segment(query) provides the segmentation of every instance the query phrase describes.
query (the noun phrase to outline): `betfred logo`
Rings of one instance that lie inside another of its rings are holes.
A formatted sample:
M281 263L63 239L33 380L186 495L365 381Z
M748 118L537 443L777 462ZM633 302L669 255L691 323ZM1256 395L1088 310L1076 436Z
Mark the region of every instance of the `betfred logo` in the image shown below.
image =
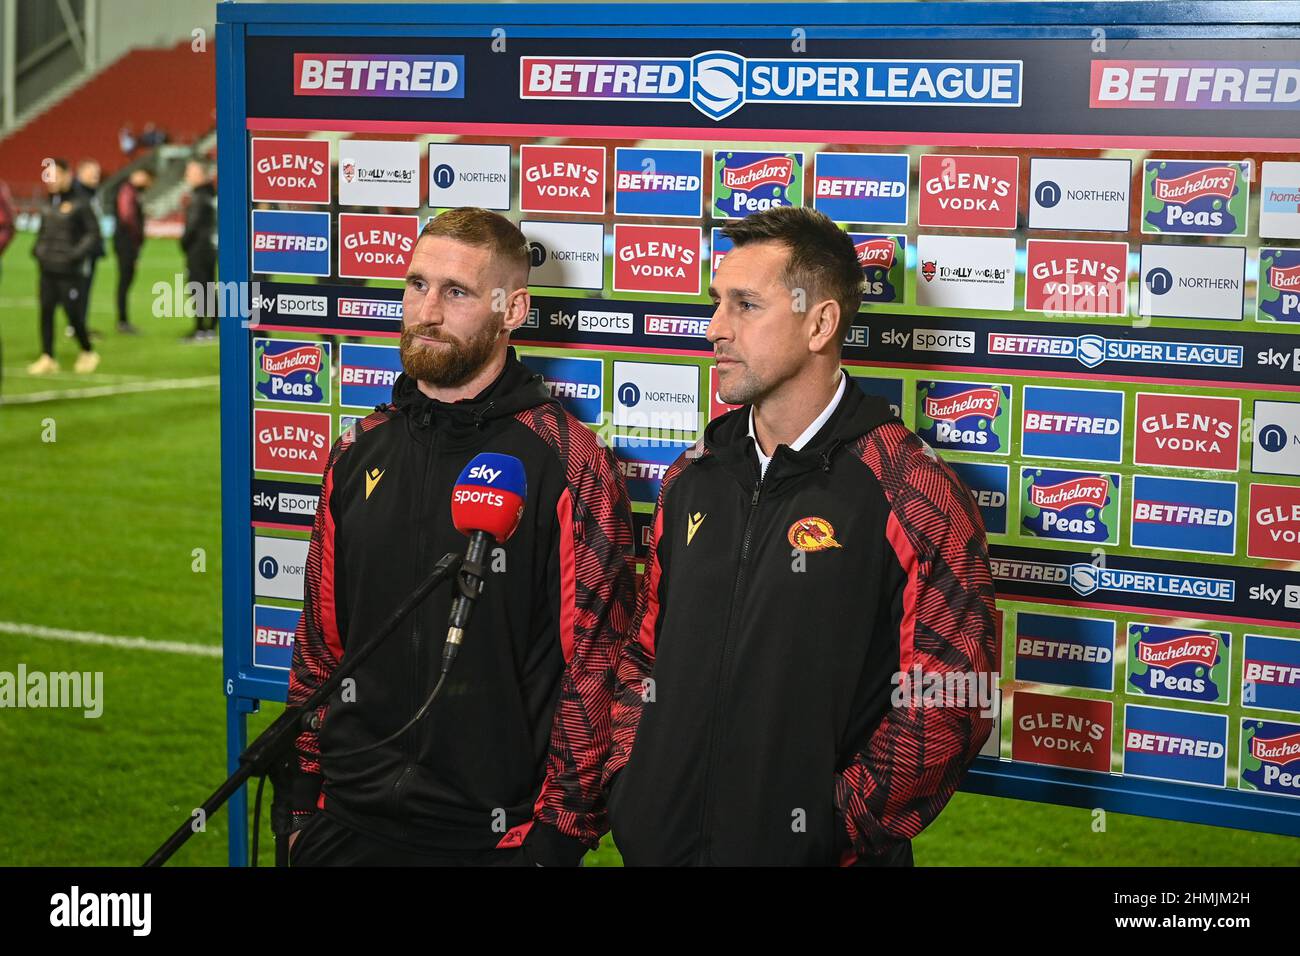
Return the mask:
M254 470L317 477L323 473L331 443L331 418L329 414L254 409Z
M1128 244L1124 242L1104 242L1030 239L1027 244L1025 307L1026 311L1089 315L1127 315Z
M1015 229L1017 224L1018 198L1018 158L1013 156L932 155L922 155L920 162L919 224L924 227L969 227L989 229Z
M1250 523L1248 537L1248 557L1295 562L1300 560L1300 487L1252 484L1250 488Z
M1130 543L1135 547L1206 554L1229 555L1235 554L1237 487L1233 482L1136 475L1133 479L1133 501Z
M567 411L586 424L600 424L602 420L604 364L603 359L568 358L528 355L520 358L531 371L541 374L548 389Z
M1124 751L1123 773L1132 775L1222 787L1226 781L1227 716L1131 704L1125 706Z
M1015 680L1024 682L1085 688L1109 692L1113 690L1115 639L1115 622L1108 620L1033 613L1021 611L1016 616L1015 631Z
M698 219L702 214L703 172L703 150L694 150L621 148L615 150L615 215L665 216Z
M628 495L633 502L639 502L654 505L657 501L663 479L672 463L684 452L695 446L687 442L614 435L611 450L615 457L618 469L625 479Z
M1238 470L1240 399L1185 395L1137 393L1134 464L1216 470L1234 472Z
M253 665L259 667L265 667L287 671L291 664L294 639L301 611L296 609L284 608L261 605L253 605Z
M602 146L567 146L523 145L520 149L521 208L523 212L603 214L605 210L606 180L606 149Z
M340 373L339 404L347 407L370 408L390 401L394 384L402 370L399 346L391 346L344 343L340 349Z
M1247 634L1245 638L1245 646L1242 676L1242 705L1253 708L1300 713L1300 640Z
M389 55L294 53L294 96L410 97L421 98L464 98L464 57L460 55Z
M1025 456L1068 460L1119 463L1122 457L1123 439L1124 395L1119 391L1025 386L1022 431L1022 451Z
M909 157L905 154L815 153L814 206L837 222L905 225L908 217L908 203Z
M1012 737L1012 759L1034 763L1105 772L1109 771L1112 729L1112 704L1108 701L1092 700L1045 695L1019 690L1012 696L1014 723Z
M330 276L330 216L328 212L305 212L270 210L252 210L251 271L255 273L325 277Z
M701 283L700 256L702 237L700 227L616 224L614 231L614 291L623 292L662 293L699 296Z
M253 138L251 151L252 161L251 196L253 202L316 204L329 204L331 200L330 145L329 140Z
M342 297L337 300L336 310L339 318L376 319L401 322L403 315L401 300L384 300Z
M339 214L339 277L404 280L419 233L419 216L355 214Z

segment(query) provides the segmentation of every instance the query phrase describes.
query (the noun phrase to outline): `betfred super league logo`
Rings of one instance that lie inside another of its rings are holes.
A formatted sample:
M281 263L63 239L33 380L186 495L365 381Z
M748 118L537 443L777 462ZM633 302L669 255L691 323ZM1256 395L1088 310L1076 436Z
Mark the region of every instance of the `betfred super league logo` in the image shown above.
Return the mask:
M1144 165L1144 181L1142 227L1144 233L1196 235L1241 236L1246 235L1249 188L1249 163L1245 161L1195 161L1145 160Z

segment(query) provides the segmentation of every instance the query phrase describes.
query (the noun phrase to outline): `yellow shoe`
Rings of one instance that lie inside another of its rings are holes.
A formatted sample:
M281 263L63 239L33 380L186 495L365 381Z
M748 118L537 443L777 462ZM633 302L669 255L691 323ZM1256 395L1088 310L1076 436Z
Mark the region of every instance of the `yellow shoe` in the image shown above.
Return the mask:
M41 375L58 372L60 370L57 361L51 356L47 354L43 354L26 368L29 375Z
M89 373L94 372L100 362L100 358L98 354L92 351L82 351L75 362L74 368L77 373Z

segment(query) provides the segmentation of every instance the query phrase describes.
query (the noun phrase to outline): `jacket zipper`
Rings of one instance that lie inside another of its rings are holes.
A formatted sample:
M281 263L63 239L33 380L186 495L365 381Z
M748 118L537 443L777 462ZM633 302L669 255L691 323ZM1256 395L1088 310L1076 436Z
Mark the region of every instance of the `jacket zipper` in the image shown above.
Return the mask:
M711 720L710 742L705 768L705 792L700 821L700 831L702 839L701 862L708 865L711 847L709 836L708 823L714 796L714 767L720 733L720 716L727 691L727 673L736 608L744 588L745 575L754 522L757 513L764 477L761 473L759 479L754 488L746 521L736 579L729 608L720 657L718 683Z
M402 736L401 742L405 765L402 772L394 783L392 792L394 815L401 819L401 802L403 785L410 779L414 772L414 764L418 758L416 743L421 725L417 724ZM422 702L420 697L421 681L421 633L418 610L413 616L411 652L412 659L410 690L412 700L407 714L414 714ZM430 432L430 443L426 455L422 484L421 502L430 500L427 487L434 457L436 434L435 430ZM417 541L416 570L424 566L428 530L425 523L421 522ZM423 424L426 428L429 423L430 413L426 411Z

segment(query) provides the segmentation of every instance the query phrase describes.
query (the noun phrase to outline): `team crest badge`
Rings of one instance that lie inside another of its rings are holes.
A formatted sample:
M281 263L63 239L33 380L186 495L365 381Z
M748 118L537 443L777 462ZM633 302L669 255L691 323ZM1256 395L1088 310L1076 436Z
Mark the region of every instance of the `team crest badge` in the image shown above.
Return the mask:
M812 552L843 547L835 538L834 528L825 518L810 516L798 520L791 525L788 532L788 540L794 548L807 552Z

